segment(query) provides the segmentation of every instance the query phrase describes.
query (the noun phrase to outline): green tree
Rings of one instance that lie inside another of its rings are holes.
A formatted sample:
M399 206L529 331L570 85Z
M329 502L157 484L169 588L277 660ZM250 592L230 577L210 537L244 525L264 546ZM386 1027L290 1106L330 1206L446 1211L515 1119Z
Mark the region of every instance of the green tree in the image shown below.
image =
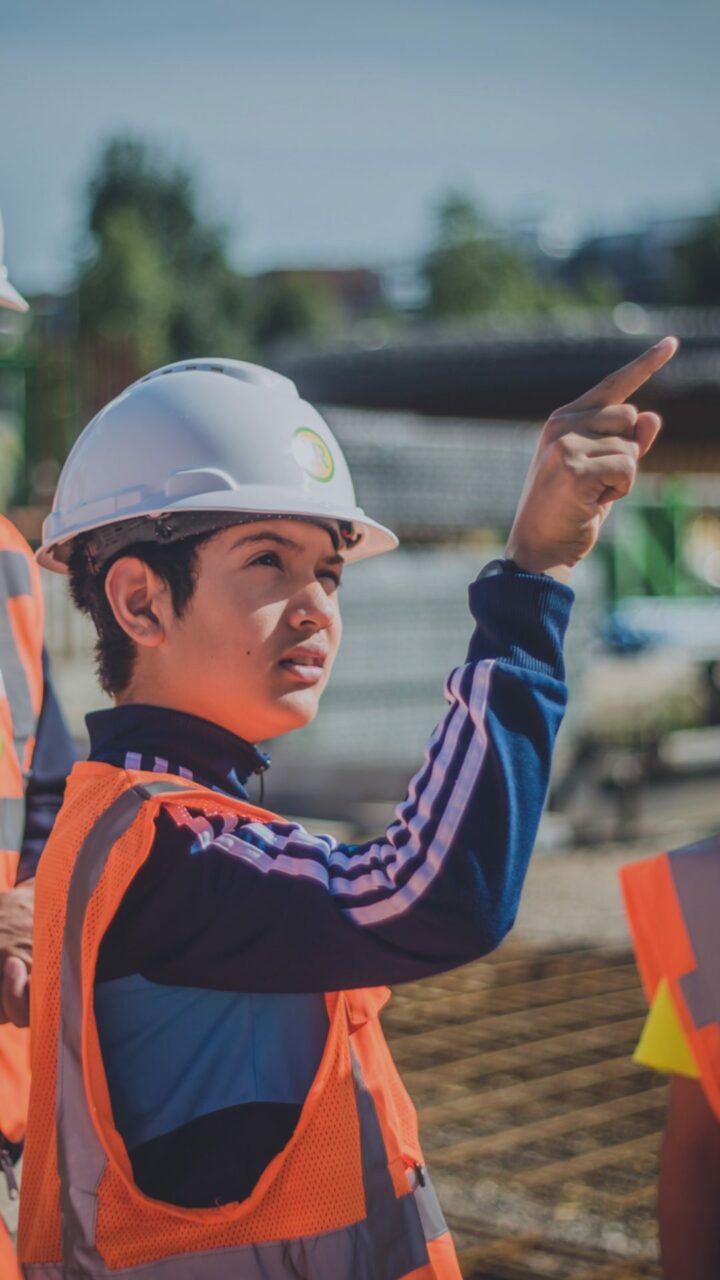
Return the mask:
M507 311L515 312L548 309L560 300L562 291L543 283L523 255L504 241L470 198L459 192L450 192L437 207L434 241L423 262L423 272L428 289L427 312L434 317L468 319L490 312Z
M194 178L186 168L173 164L144 142L120 136L107 143L88 186L87 226L90 250L79 271L77 280L80 327L82 336L110 338L132 344L143 364L210 352L237 355L247 354L249 343L249 302L246 282L228 263L226 231L201 217Z
M328 334L339 321L336 307L327 290L318 282L300 275L285 274L278 272L255 280L254 331L256 340L261 349L280 341L300 337L320 337Z
M103 225L102 248L83 272L79 293L79 312L81 331L109 342L120 342L131 339L141 364L151 366L169 361L173 355L171 331L177 312L177 289L174 273L163 259L156 238L150 233L135 209L126 207L109 210Z
M689 235L676 246L674 251L672 291L675 301L689 305L706 306L720 305L720 206L699 222Z

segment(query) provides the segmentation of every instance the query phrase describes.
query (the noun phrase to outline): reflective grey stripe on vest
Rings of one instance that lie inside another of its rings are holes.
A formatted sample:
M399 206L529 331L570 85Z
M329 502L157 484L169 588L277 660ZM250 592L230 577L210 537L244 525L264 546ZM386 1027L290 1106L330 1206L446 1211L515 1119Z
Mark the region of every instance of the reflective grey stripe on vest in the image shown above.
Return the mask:
M379 1256L369 1223L365 1221L337 1231L300 1239L253 1246L215 1250L205 1253L180 1254L135 1267L108 1271L100 1259L88 1270L71 1270L69 1265L53 1263L22 1264L21 1269L25 1280L175 1280L390 1280L400 1280L422 1263L414 1264L403 1272L397 1272L398 1250L393 1250L392 1271ZM414 1216L425 1215L438 1227L427 1239L432 1239L447 1230L433 1190L428 1180L425 1186L403 1199L409 1211L415 1202Z
M25 825L26 805L24 797L0 797L0 850L6 850L12 853L19 853L21 849Z
M696 960L696 969L679 980L689 1010L697 1028L720 1022L720 931L718 927L718 903L720 899L720 836L668 854L674 885Z
M32 595L30 568L23 552L6 550L0 552L0 660L4 685L12 716L15 749L22 768L27 741L35 735L37 720L27 675L20 656L11 624L8 601L13 598ZM3 847L19 848L19 844Z
M130 827L146 798L139 789L130 789L119 796L94 824L79 851L70 880L61 964L60 1030L59 1036L56 1109L58 1164L62 1226L63 1254L68 1272L93 1276L100 1261L95 1249L96 1192L106 1164L105 1153L98 1139L88 1108L82 1069L82 986L81 963L85 912L114 845Z
M363 1176L366 1205L366 1220L372 1253L367 1260L367 1276L385 1280L394 1280L428 1263L425 1234L419 1210L412 1195L397 1198L387 1164L387 1154L373 1099L364 1082L359 1062L351 1048L353 1073L360 1126ZM355 1271L335 1272L338 1278L354 1280Z
M188 790L187 785L158 782L133 787L118 797L93 826L78 854L70 881L61 968L61 1022L58 1049L57 1137L64 1264L22 1264L27 1280L124 1280L296 1280L399 1280L428 1261L425 1225L429 1239L446 1228L430 1183L399 1199L395 1196L376 1110L353 1054L353 1071L361 1135L362 1168L367 1214L364 1221L319 1235L259 1245L180 1254L151 1263L119 1270L107 1268L94 1245L98 1187L107 1162L90 1116L82 1071L82 999L81 960L85 913L113 847L135 820L145 799L161 794Z

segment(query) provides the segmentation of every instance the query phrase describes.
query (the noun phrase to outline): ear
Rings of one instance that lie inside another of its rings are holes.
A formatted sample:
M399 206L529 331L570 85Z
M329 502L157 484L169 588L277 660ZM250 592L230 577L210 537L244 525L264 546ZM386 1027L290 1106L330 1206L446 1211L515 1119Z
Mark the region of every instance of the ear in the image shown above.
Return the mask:
M134 642L144 647L157 647L163 643L166 633L163 620L169 592L167 585L145 562L135 557L120 557L109 569L105 582L105 592L117 623Z

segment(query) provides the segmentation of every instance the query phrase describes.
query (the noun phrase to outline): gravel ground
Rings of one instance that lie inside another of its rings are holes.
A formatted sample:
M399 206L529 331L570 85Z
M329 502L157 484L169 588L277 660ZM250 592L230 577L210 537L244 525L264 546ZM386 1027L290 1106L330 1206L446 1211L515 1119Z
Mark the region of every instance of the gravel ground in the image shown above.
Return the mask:
M642 843L638 845L604 848L600 851L577 850L554 854L538 854L532 861L525 884L519 913L512 937L518 940L547 945L630 945L620 894L618 872L621 866L635 859L648 856L658 851L657 845Z
M618 872L623 864L700 840L720 830L720 806L716 775L670 781L645 788L641 794L636 815L635 838L622 842L608 842L592 847L553 848L553 836L557 838L557 821L552 814L543 820L537 847L531 861L513 937L533 942L557 944L617 945L629 941L619 889Z

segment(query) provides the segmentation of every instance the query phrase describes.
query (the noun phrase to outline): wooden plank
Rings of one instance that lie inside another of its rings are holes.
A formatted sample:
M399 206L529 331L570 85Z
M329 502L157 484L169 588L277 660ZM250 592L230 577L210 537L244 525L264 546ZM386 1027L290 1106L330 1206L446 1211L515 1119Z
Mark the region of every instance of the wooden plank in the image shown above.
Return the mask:
M651 1151L659 1150L661 1133L659 1129L651 1134L617 1143L562 1160L554 1161L531 1170L523 1170L513 1175L513 1182L527 1188L541 1187L556 1182L560 1184L565 1183L571 1177L587 1171L594 1171L619 1163L629 1157Z
M583 996L567 1000L536 1012L526 1008L508 1013L481 1015L471 1022L456 1027L438 1026L392 1037L393 1053L399 1065L412 1054L422 1051L442 1051L442 1056L452 1056L454 1049L471 1041L474 1045L515 1033L531 1044L534 1030L537 1038L546 1038L549 1024L557 1026L558 1034L570 1023L592 1026L593 1021L609 1021L608 1015L614 1014L617 1020L643 1010L644 1000L637 984L625 991L608 993L602 992L589 997Z
M638 1067L626 1053L602 1062L561 1071L552 1071L545 1075L502 1087L489 1086L481 1090L463 1094L450 1100L419 1108L420 1125L423 1132L434 1126L444 1124L476 1114L482 1104L489 1104L498 1109L516 1105L520 1109L526 1103L548 1098L577 1089L600 1085L627 1077L639 1077Z
M603 1021L594 1026L581 1026L571 1031L551 1034L507 1048L493 1049L462 1055L442 1065L439 1071L437 1064L414 1068L403 1067L403 1080L410 1090L430 1080L440 1089L444 1080L461 1082L471 1077L481 1068L491 1071L503 1071L522 1070L529 1062L550 1061L571 1056L573 1052L596 1050L600 1053L608 1050L609 1046L616 1050L618 1041L626 1043L631 1053L644 1023L646 1015L636 1016L607 1023ZM396 1042L389 1036L393 1051Z
M485 1134L427 1150L430 1168L445 1168L472 1158L479 1158L497 1154L578 1131L583 1132L598 1125L611 1123L623 1118L662 1108L665 1102L665 1090L661 1087L596 1105L570 1111L534 1122L520 1122L491 1134ZM574 1163L571 1156L562 1166L567 1169Z

